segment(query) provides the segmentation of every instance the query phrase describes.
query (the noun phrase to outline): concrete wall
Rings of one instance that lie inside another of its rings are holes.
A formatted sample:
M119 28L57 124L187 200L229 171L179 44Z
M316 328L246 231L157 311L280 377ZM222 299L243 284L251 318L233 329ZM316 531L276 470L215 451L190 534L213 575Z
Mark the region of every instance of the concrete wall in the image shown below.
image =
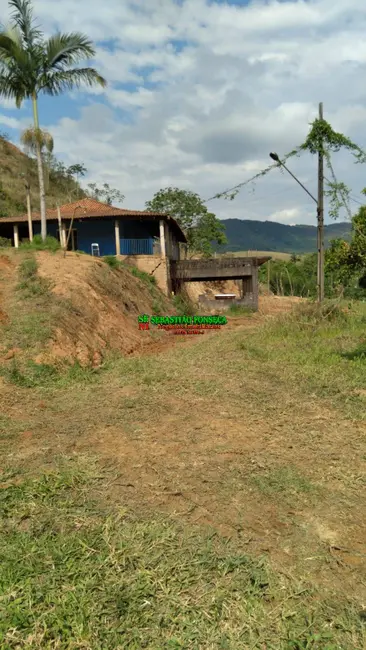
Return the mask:
M152 256L146 255L141 255L125 256L121 255L119 258L145 272L153 275L156 279L157 286L167 295L169 295L171 291L171 287L169 269L169 260L156 255Z

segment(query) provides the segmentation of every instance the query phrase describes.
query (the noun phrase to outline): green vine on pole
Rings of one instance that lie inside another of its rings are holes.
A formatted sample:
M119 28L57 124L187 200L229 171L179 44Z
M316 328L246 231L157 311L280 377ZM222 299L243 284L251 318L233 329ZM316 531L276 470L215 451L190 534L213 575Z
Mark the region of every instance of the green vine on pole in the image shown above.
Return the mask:
M340 209L343 208L347 211L348 216L352 216L349 205L350 189L344 182L339 182L336 177L332 163L331 154L339 152L341 149L345 149L351 153L355 159L355 164L362 164L366 162L366 152L350 139L341 133L334 131L331 125L324 119L316 118L310 125L310 130L304 142L283 157L281 162L285 162L290 158L294 156L299 156L306 151L312 155L322 153L326 162L326 165L330 173L331 179L326 179L327 187L325 194L329 199L329 216L335 219L338 218ZM283 170L280 163L275 163L262 170L251 178L229 189L215 195L208 200L223 198L233 200L244 186L254 183L260 178L266 175L274 168L279 168L283 174Z

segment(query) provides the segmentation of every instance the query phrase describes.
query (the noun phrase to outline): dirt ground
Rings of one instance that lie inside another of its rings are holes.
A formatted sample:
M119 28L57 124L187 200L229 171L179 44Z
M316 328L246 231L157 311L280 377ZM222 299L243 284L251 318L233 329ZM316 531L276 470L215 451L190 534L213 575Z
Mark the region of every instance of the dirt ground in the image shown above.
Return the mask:
M2 416L12 423L12 445L4 450L4 461L28 467L51 466L58 455L94 454L114 475L99 495L107 503L117 503L139 512L158 510L195 525L214 527L225 535L236 538L244 550L256 554L266 554L285 576L295 575L354 594L361 606L366 606L365 574L366 540L364 477L364 457L360 446L366 432L365 422L346 418L325 400L305 390L291 376L290 365L283 373L259 359L249 363L238 359L238 348L250 345L250 334L253 329L258 332L272 318L291 309L298 300L263 296L259 314L232 319L226 330L199 337L170 337L145 350L146 355L127 358L95 383L47 390L28 390L2 383L0 400Z

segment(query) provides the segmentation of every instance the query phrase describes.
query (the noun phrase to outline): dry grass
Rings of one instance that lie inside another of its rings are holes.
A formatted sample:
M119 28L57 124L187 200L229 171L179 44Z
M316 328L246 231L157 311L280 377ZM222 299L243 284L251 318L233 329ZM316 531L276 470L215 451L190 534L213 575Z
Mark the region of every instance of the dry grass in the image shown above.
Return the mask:
M366 640L361 611L366 605L365 446L365 362L363 356L349 357L362 343L366 315L363 306L355 306L346 315L322 318L302 309L296 316L243 318L232 320L226 330L202 337L188 345L169 347L160 354L117 359L94 376L78 373L64 381L46 375L34 389L3 382L1 396L0 438L5 490L7 543L3 555L6 614L1 632L8 648L56 648L102 650L121 648L264 650L351 650L364 647ZM53 469L56 473L48 482L40 475ZM21 565L13 561L20 555L29 559ZM121 506L134 515L117 515ZM37 542L38 554L33 558L29 552ZM273 302L279 311L280 298Z

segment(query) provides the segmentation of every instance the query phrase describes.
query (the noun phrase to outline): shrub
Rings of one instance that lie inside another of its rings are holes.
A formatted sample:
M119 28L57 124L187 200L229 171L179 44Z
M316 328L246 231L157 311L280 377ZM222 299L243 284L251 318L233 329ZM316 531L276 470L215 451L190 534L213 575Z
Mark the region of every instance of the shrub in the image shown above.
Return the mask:
M108 264L109 267L113 269L118 268L120 265L120 263L116 256L111 255L107 255L102 258L105 263Z
M146 272L142 271L133 265L130 269L129 269L134 276L142 280L147 283L151 284L156 285L156 280L155 276L151 275Z
M178 315L188 315L193 316L196 312L195 308L188 296L185 292L180 292L182 293L176 294L173 298L173 303L177 311Z
M339 320L345 321L348 317L347 311L339 303L329 300L321 304L314 302L309 302L299 305L293 310L292 317L295 321L302 322L310 322L316 324L322 322L333 322Z
M38 265L36 259L32 257L33 258L28 258L22 261L19 267L18 274L19 272L19 279L24 282L28 280L32 279L37 276L38 270Z
M4 237L0 237L0 248L7 248L12 246L12 242L11 240Z
M46 239L43 242L41 235L36 234L33 239L32 242L28 240L21 243L20 248L28 250L47 250L53 252L55 252L60 249L60 242L54 237L47 235Z

